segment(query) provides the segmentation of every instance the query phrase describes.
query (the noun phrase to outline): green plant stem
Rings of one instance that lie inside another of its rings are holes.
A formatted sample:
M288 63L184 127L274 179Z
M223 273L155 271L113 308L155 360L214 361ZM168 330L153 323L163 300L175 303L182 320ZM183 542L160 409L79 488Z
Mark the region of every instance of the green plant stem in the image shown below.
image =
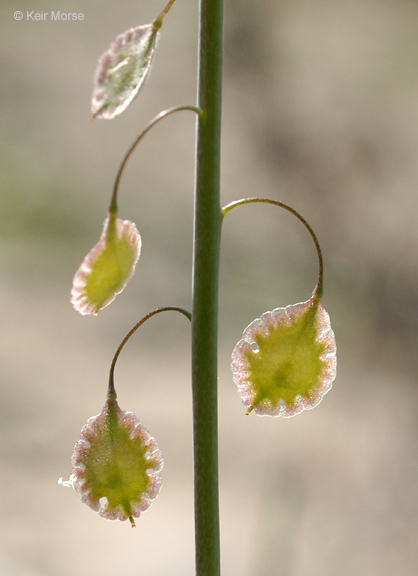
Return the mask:
M198 106L204 113L198 117L197 138L195 193L193 268L192 353L193 431L196 568L196 576L219 576L220 570L218 479L217 383L217 344L219 261L222 216L220 204L220 146L223 30L223 0L200 0L199 31L198 96Z

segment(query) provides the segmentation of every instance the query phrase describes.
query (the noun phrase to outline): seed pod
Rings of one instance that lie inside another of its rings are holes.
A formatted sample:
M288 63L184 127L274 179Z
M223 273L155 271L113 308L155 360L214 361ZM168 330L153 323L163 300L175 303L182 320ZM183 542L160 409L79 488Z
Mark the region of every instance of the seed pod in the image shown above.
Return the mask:
M141 512L146 511L159 492L161 484L160 472L163 465L163 458L155 440L132 412L126 412L120 409L114 396L108 396L102 412L97 416L90 418L82 430L80 440L76 443L72 459L73 470L69 482L64 482L60 479L60 484L73 487L84 503L106 519L123 521L129 518L133 527L135 524L133 518L139 517Z
M141 248L141 239L135 224L127 220L123 221L114 213L109 213L104 223L103 231L98 243L94 247L86 256L74 277L71 295L71 301L75 309L83 315L92 314L97 315L98 311L110 304L123 289L134 272L136 263L139 257Z
M130 29L117 36L111 44L109 49L105 51L99 59L94 78L94 85L92 97L91 119L99 118L110 119L123 112L138 93L145 82L150 71L159 34L159 29L153 22Z
M231 369L240 396L249 413L253 410L260 415L291 417L304 410L312 408L318 404L331 387L336 375L336 348L335 337L330 324L329 316L322 306L320 299L315 293L308 301L267 312L250 324L243 333L243 337L233 351Z

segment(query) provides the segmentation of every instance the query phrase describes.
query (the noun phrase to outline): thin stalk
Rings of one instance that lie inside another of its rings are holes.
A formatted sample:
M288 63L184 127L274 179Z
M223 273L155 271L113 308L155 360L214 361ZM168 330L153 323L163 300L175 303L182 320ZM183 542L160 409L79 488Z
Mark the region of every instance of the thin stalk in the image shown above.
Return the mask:
M304 217L292 207L280 201L266 198L248 198L232 202L222 209L222 214L224 215L234 208L243 205L251 203L266 203L275 205L288 211L298 218L303 224L310 234L316 248L318 259L318 278L316 287L314 291L318 298L321 298L323 294L323 268L324 270L322 251L319 242L315 233L310 225Z
M115 181L111 200L109 210L109 212L114 213L118 211L117 201L118 199L118 191L121 177L128 160L138 144L151 128L161 120L166 117L176 112L186 110L194 112L198 115L202 115L202 111L197 107L190 105L180 105L163 111L153 118L146 126L137 137L125 155L119 168Z
M159 308L149 313L145 316L138 322L134 326L128 333L124 338L121 343L117 349L112 361L109 373L109 382L107 396L116 398L116 392L114 384L114 372L117 360L123 348L127 342L130 338L143 323L153 316L162 312L169 311L177 311L184 315L191 321L191 314L186 310L180 307L172 306L168 306Z
M198 106L204 114L198 116L196 161L193 263L192 359L193 430L196 569L196 576L220 576L218 477L217 381L217 329L220 240L222 217L220 202L220 144L223 36L223 0L200 0L198 72Z
M165 16L168 12L173 4L174 4L175 0L169 0L169 1L161 13L153 23L155 29L157 29L161 28L163 20Z

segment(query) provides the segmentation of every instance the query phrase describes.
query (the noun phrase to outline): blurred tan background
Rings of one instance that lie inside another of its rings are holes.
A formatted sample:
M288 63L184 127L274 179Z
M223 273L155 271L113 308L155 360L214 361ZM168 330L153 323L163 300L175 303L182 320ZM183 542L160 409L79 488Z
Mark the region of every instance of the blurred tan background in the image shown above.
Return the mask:
M243 197L267 196L289 202L309 220L321 242L325 259L325 306L330 313L339 349L338 375L334 387L317 408L289 420L246 417L229 372L230 353L247 324L267 310L308 299L316 281L317 261L311 240L299 222L286 213L267 206L246 206L229 214L224 223L220 305L220 472L222 563L224 576L408 576L418 571L418 388L417 384L418 272L418 1L343 0L226 0L222 203ZM114 575L183 576L194 574L191 447L190 340L186 319L171 313L154 318L138 332L121 355L115 374L121 408L134 411L157 439L165 456L162 493L133 531L127 523L106 522L56 482L71 473L70 457L82 425L103 408L110 360L122 337L141 316L160 305L190 305L194 131L195 118L188 112L179 113L153 128L131 160L120 184L120 215L135 221L143 238L143 251L135 275L124 293L95 319L75 314L68 300L72 277L80 262L99 237L119 162L138 132L158 111L174 105L195 102L196 68L197 0L178 0L165 20L149 84L124 114L114 120L88 123L92 80L97 59L119 32L155 18L165 2L148 1L3 1L1 5L0 178L0 320L1 410L0 431L0 576ZM84 12L83 22L26 21L26 11ZM15 10L24 12L24 20L14 20Z

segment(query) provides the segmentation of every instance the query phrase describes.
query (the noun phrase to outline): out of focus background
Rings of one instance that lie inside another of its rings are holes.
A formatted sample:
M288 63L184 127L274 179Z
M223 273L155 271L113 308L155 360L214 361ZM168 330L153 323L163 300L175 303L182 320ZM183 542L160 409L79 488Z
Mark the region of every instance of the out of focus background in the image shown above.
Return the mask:
M317 261L312 242L302 225L288 213L268 206L245 206L229 214L224 221L220 301L219 394L222 567L224 576L408 576L418 571L418 352L418 1L373 0L226 0L222 194L223 204L247 196L267 196L289 203L306 217L320 238L325 260L325 306L330 314L338 345L338 374L333 389L316 409L286 420L245 416L229 370L230 354L247 324L267 310L308 299L316 283ZM99 237L119 162L139 131L157 112L177 104L195 104L198 0L178 0L166 18L150 78L145 89L124 114L111 121L89 122L92 81L97 59L118 33L156 18L165 1L3 0L1 7L0 171L1 193L0 216L0 576L120 575L187 576L194 571L189 328L183 316L168 313L154 318L137 333L121 355L115 374L121 408L133 411L156 438L165 456L162 493L133 529L126 523L106 522L56 482L71 473L70 457L82 426L104 406L109 364L120 341L133 324L147 312L162 305L190 306L195 117L186 111L172 116L150 131L129 162L120 187L120 215L136 222L144 243L135 275L122 295L95 318L79 316L72 308L68 297L74 272ZM84 13L84 21L50 21L51 11ZM45 21L26 21L26 11L49 13ZM25 15L19 22L13 18L17 9Z

